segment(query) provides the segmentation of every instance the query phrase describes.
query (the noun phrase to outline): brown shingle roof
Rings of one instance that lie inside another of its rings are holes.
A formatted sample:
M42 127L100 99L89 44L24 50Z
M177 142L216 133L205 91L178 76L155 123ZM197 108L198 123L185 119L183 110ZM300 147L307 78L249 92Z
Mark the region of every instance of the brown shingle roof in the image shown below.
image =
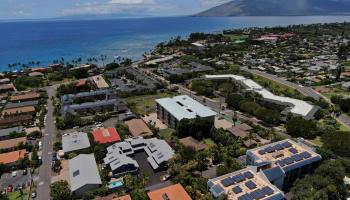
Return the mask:
M253 130L251 129L253 128L246 124L242 124L235 126L228 129L227 130L232 134L237 137L244 138L248 137L249 135L249 131Z
M40 98L40 93L36 92L25 92L27 93L22 93L13 95L11 96L10 101L21 101L31 99L35 99Z
M130 133L135 137L144 136L152 136L153 134L152 132L143 120L139 119L134 119L124 122L128 125Z
M12 139L0 141L0 149L6 149L14 147L21 143L25 144L27 140L26 137L22 137L18 138Z
M187 147L191 147L195 149L197 151L203 150L208 148L207 145L203 144L191 137L188 137L180 139L180 143Z
M26 153L26 150L18 150L20 151L16 151L5 153L0 154L0 163L6 164L10 164L16 162L21 159L23 159Z
M31 113L35 112L35 107L33 106L25 106L27 107L12 108L3 110L2 113L3 117L5 115L12 115L26 113Z
M0 118L0 126L16 125L17 124L28 122L32 120L33 119L32 115L19 115L19 116L3 118Z
M166 196L171 200L192 200L181 184L175 184L177 185L173 185L147 193L150 199L151 200L164 200L164 196Z

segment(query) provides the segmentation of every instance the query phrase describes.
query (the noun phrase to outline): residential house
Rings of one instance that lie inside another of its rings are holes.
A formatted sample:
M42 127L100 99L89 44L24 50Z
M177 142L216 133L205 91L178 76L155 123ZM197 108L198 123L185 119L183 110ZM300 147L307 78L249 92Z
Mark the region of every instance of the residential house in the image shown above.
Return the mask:
M153 136L153 134L152 132L145 122L141 119L133 119L125 122L127 125L129 129L129 130L133 137L137 138L138 137L144 137Z
M192 200L192 199L181 184L177 184L169 186L163 188L152 191L147 193L148 196L150 200Z
M81 154L69 160L69 178L70 188L72 192L73 193L78 196L81 196L87 192L96 189L98 189L102 183L99 172L97 166L95 158L93 154Z
M77 151L82 152L88 152L88 151L90 148L90 144L89 139L87 134L82 132L73 132L75 133L64 134L62 137L62 146L64 154Z

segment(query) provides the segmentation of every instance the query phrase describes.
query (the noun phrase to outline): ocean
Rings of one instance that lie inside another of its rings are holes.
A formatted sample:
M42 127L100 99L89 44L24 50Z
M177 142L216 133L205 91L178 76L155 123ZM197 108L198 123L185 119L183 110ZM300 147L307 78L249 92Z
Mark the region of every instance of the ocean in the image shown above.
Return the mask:
M151 50L154 46L160 42L165 41L177 36L186 37L193 32L217 32L226 29L233 29L249 27L284 26L295 24L305 24L350 21L350 16L295 16L291 17L175 17L128 19L92 20L55 20L0 22L0 71L4 71L9 70L8 64L18 63L18 62L26 64L31 61L40 62L39 66L44 66L54 61L63 57L65 61L70 61L73 59L82 58L83 64L87 58L98 57L102 54L107 56L106 62L111 61L117 56L124 57L129 57L135 60L142 58L143 53Z

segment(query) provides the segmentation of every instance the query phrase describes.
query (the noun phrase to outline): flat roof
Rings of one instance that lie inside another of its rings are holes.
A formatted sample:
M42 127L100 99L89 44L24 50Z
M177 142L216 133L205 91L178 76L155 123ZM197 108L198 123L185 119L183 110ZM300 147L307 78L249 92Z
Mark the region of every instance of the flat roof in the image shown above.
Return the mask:
M223 79L230 78L243 84L248 89L253 91L261 95L264 99L289 105L291 108L290 112L304 117L308 117L309 114L314 112L316 107L306 102L301 100L288 97L278 96L265 89L257 83L254 81L250 79L248 79L242 76L233 75L227 74L229 75L206 75L205 77L209 79Z
M86 185L90 185L93 184L98 185L102 184L102 183L99 172L97 166L95 158L93 154L81 154L69 160L69 172L71 191L73 192L82 187Z
M280 200L284 199L284 193L275 186L269 182L263 172L258 172L252 167L247 167L247 168L227 174L208 180L208 186L210 191L216 198L224 194L226 194L230 200L260 199L265 200L269 199Z
M182 96L177 96L169 98L167 98L157 99L156 102L166 110L179 121L183 119L193 119L197 117L208 117L215 116L217 113L188 96L186 95L180 95Z
M315 153L313 149L304 144L296 142L290 139L286 139L278 142L273 143L253 149L247 151L247 155L254 159L254 165L259 165L259 163L264 163L268 162L272 164L272 167L277 165L281 167L286 172L299 167L305 165L321 160L323 158L319 154Z
M173 185L156 190L147 193L147 194L150 200L162 200L166 199L173 200L192 200L188 193L186 191L181 184L176 184L174 185Z
M33 100L35 101L30 101L20 102L16 103L10 102L6 104L5 109L16 108L30 106L36 106L40 103L39 102L38 100Z
M114 127L109 127L111 128L101 128L93 129L93 131L92 133L95 141L100 143L103 144L107 143L116 142L120 141L121 139L117 131Z
M70 133L62 136L62 145L64 153L70 152L82 149L85 149L90 147L90 144L89 139L87 134L82 132L73 132L75 133Z

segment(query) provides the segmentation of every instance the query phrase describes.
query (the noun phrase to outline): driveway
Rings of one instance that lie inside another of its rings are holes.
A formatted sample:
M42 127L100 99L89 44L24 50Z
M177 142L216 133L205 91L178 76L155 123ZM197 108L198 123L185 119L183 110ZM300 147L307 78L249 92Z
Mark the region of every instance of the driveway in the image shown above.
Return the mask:
M149 184L146 186L149 186L161 183L160 178L163 174L164 175L168 173L165 171L158 172L154 172L153 168L150 165L147 160L148 155L144 152L138 152L140 153L135 153L133 158L136 160L139 165L140 169L139 167L140 174L145 174L149 176Z
M1 176L0 181L0 188L2 189L6 189L8 185L12 185L14 187L20 186L24 184L27 185L30 183L30 179L31 179L29 172L29 170L27 174L28 175L22 175L22 170L17 170L17 176L12 178L11 173L6 173Z

